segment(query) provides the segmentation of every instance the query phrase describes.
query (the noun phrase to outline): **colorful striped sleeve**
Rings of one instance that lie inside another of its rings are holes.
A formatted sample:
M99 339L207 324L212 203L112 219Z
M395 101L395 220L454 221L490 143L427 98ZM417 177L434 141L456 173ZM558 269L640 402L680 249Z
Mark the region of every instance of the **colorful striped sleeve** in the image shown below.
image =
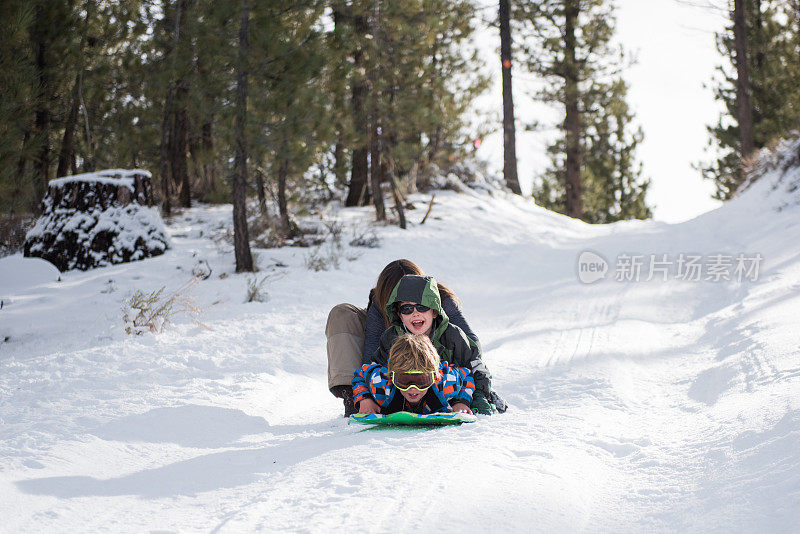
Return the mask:
M469 370L465 368L442 362L440 369L442 373L441 390L445 398L451 405L456 402L462 402L468 405L472 403L472 398L475 388L474 380Z
M355 404L369 397L381 406L387 401L387 382L384 376L386 368L378 364L373 363L364 365L354 373L352 381L354 400Z
M354 403L357 405L360 401L370 397L368 383L369 385L370 368L374 366L374 364L366 364L355 371L352 381Z

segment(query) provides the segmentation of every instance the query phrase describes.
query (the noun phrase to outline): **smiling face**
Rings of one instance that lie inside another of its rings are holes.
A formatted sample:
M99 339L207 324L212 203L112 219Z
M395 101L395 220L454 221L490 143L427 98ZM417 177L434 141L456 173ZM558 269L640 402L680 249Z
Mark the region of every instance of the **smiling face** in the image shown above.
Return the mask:
M431 309L425 312L420 312L415 308L411 314L399 314L402 322L408 332L417 335L428 335L433 327L433 321L436 316L436 312ZM416 303L405 302L401 302L400 306L407 304L414 304Z
M390 350L388 365L392 386L396 388L406 401L416 406L441 377L438 371L440 364L440 358L428 336L406 333L397 337Z

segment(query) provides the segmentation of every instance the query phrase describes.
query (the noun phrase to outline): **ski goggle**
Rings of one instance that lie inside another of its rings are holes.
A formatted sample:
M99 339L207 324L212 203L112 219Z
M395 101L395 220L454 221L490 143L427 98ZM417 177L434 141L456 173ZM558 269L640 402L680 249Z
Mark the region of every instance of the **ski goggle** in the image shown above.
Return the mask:
M412 314L415 308L418 312L423 313L428 311L432 308L418 304L403 304L398 307L399 313L403 315L408 315Z
M429 389L434 384L434 372L424 372L420 371L404 372L397 372L391 371L391 377L393 385L402 391L406 391L413 387L421 391Z

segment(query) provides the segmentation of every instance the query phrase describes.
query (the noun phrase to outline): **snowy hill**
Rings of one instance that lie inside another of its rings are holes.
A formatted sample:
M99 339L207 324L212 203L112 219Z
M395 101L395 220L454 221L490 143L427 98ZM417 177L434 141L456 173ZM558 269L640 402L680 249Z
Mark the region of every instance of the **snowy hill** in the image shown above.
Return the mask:
M173 248L159 258L84 272L19 277L18 257L0 260L1 283L0 354L0 531L323 531L362 528L371 531L706 531L785 532L800 525L800 378L796 318L800 310L800 199L798 166L774 166L744 194L715 211L679 225L633 222L595 227L552 214L523 199L500 194L439 192L429 221L419 227L424 209L409 212L413 230L376 226L380 249L344 247L340 270L313 272L305 268L308 248L259 250L260 274L277 273L265 283L268 301L245 303L249 276L233 274L233 253L223 238L229 226L230 206L190 209L168 225ZM400 256L410 258L458 292L469 322L480 337L496 388L510 402L510 411L463 426L424 431L366 432L345 423L339 401L327 393L324 326L328 310L339 301L363 305L381 267ZM125 335L121 307L134 290L179 289L197 269L213 273L189 292L204 312L195 319L182 315L161 334ZM587 285L579 280L579 257L606 260L606 278ZM330 211L344 226L345 243L369 208ZM422 209L429 197L417 196Z

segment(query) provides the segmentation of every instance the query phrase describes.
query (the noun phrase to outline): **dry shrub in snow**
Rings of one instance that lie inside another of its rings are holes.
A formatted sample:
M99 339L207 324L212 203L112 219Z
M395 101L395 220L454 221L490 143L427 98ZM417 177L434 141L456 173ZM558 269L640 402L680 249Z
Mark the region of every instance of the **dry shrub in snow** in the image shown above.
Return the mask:
M345 248L342 242L343 226L338 220L324 223L331 240L326 238L317 246L312 249L309 253L305 255L305 265L307 269L317 272L332 269L339 269L343 258L349 261L353 261L359 258L361 253L354 253L346 254Z
M198 278L194 277L168 297L164 295L166 286L148 293L137 289L130 298L125 301L122 309L126 333L138 335L147 332L160 333L175 315L186 313L196 317L202 311L188 294L192 287L198 283Z
M259 279L257 276L253 276L248 279L246 302L258 302L263 303L269 301L269 296L265 286L267 281L276 277L276 273L272 273L266 275Z
M353 229L352 238L348 244L352 247L375 248L380 248L381 244L380 239L375 232L374 229L369 228L363 229L365 228L354 227Z

